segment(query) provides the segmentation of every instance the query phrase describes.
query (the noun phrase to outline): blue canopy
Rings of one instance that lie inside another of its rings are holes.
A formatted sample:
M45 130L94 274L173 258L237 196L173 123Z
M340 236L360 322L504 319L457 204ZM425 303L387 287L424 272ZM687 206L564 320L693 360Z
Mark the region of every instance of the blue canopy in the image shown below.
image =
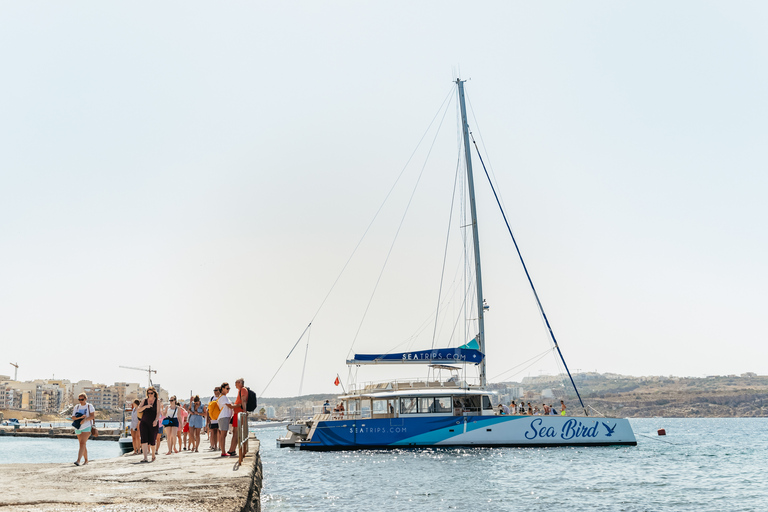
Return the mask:
M478 364L484 359L484 354L477 349L465 348L460 347L458 348L448 348L416 351L410 352L383 354L355 354L353 359L347 360L347 364L423 364L446 363L467 363Z

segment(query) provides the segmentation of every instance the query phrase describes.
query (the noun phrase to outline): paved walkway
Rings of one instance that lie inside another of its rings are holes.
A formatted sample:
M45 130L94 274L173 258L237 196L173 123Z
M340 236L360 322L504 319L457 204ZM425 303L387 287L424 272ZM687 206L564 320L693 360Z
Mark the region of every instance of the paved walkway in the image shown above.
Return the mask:
M258 455L259 443L252 435L248 453L241 467L237 467L237 457L220 457L220 452L209 451L209 444L203 440L199 453L184 451L166 456L166 443L153 463L140 463L142 455L126 455L112 459L96 460L79 467L72 464L10 464L0 466L0 512L13 511L43 511L47 512L94 511L114 512L121 511L207 511L224 512L259 509L247 503L253 494L251 487L256 486L256 501L260 495L261 477L261 463Z

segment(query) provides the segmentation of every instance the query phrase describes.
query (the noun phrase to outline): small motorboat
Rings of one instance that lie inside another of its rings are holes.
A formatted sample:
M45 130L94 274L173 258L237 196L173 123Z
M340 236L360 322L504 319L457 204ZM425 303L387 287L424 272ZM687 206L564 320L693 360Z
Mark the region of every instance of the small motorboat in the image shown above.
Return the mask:
M133 451L133 445L132 438L128 435L124 434L118 439L118 443L122 453L124 454L129 453Z

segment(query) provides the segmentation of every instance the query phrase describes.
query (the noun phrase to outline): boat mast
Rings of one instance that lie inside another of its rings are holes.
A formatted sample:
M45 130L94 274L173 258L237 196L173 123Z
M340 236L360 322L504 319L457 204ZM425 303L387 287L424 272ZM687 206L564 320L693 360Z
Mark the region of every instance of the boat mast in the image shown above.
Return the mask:
M480 353L485 354L484 315L481 270L480 253L478 235L478 227L475 200L469 133L465 103L465 98L463 84L465 82L458 78L455 81L458 87L462 124L464 146L468 183L473 236L476 281L477 295L477 308L479 332L477 338ZM482 387L486 387L486 358L484 357L480 364L480 383Z

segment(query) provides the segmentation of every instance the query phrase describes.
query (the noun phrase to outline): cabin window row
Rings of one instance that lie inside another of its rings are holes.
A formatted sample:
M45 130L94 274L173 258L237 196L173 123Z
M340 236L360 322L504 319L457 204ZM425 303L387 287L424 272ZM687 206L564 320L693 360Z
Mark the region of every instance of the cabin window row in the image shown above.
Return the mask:
M400 398L400 414L415 414L438 413L452 413L452 402L451 397L410 397Z

